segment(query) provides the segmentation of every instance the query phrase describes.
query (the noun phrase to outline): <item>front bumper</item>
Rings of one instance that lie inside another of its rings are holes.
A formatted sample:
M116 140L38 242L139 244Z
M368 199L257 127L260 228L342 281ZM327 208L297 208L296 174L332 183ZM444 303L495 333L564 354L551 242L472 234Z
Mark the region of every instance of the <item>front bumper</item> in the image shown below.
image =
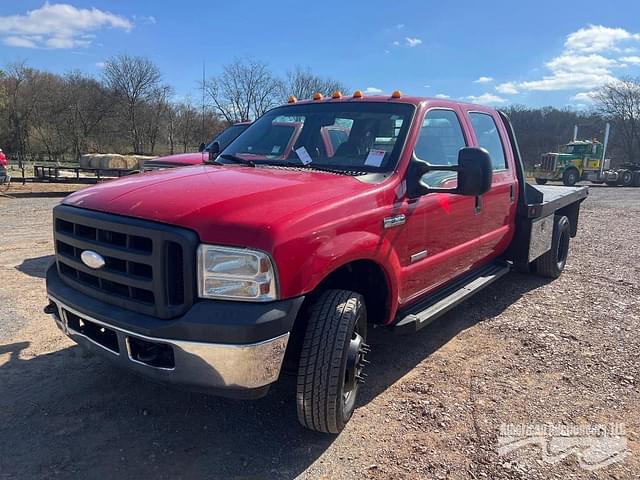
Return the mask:
M105 303L76 291L62 283L54 266L47 271L47 289L50 302L48 310L61 330L78 344L134 372L164 383L174 384L182 388L238 398L254 398L266 394L270 384L278 379L292 326L303 299L299 298L265 304L206 300L198 302L183 316L172 320L158 320ZM231 310L241 319L239 327L228 324Z

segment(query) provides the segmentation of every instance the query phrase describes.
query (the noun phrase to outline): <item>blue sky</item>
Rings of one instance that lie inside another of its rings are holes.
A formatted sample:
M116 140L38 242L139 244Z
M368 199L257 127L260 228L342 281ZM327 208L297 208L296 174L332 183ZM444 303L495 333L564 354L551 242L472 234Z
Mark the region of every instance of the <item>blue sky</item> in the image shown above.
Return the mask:
M238 57L250 56L268 63L275 73L282 75L295 66L310 67L315 73L335 77L354 89L388 92L397 89L409 94L425 96L444 96L500 106L513 103L589 108L590 93L603 83L621 76L640 76L640 2L633 0L615 2L540 0L533 2L459 0L454 2L432 1L326 1L316 3L296 1L238 1L184 0L180 2L105 0L30 1L0 0L0 64L26 59L29 65L62 73L76 69L99 77L103 59L119 53L147 56L159 65L165 80L175 88L177 97L193 96L196 100L204 59L208 76L218 74L222 65Z

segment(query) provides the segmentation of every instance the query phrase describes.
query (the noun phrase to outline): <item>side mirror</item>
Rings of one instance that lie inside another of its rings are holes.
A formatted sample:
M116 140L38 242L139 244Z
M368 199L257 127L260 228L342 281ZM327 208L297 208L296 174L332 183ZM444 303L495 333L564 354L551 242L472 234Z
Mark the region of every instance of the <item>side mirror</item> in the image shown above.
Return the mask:
M198 151L201 152L205 151L206 145L204 142L200 144L199 147Z
M413 197L435 192L456 194L470 196L479 196L490 190L492 182L492 173L493 169L491 159L486 149L474 147L465 147L460 150L458 156L458 165L432 165L415 157L412 159L409 172L410 178L417 179L410 189L409 194ZM457 172L457 185L453 188L435 188L424 182L423 175L434 171Z
M209 149L208 154L208 158L211 162L213 160L219 155L220 151L220 145L217 141L212 143Z

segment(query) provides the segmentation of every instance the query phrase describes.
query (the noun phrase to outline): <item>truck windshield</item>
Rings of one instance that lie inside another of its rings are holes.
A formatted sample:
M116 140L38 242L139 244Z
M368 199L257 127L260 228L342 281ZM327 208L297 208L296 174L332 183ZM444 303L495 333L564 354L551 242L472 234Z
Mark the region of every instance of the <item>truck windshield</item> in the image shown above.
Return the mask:
M233 163L232 158L248 160L257 165L296 166L341 171L352 174L391 171L396 167L414 110L411 104L353 101L355 102L315 103L283 106L269 111L255 122L223 151L218 163Z
M214 142L218 142L220 150L225 148L246 129L248 128L249 124L244 122L243 124L239 124L233 125L227 128L211 140L209 144L205 147L205 151L209 152Z

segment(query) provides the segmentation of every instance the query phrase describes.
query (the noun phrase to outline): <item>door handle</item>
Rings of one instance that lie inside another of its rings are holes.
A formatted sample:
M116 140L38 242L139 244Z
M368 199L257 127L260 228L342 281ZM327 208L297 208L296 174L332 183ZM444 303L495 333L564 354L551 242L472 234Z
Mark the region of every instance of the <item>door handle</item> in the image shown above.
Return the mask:
M514 184L511 184L510 187L510 203L513 203L515 199L515 188Z
M478 195L475 198L475 213L478 214L481 212L482 208L482 197Z

